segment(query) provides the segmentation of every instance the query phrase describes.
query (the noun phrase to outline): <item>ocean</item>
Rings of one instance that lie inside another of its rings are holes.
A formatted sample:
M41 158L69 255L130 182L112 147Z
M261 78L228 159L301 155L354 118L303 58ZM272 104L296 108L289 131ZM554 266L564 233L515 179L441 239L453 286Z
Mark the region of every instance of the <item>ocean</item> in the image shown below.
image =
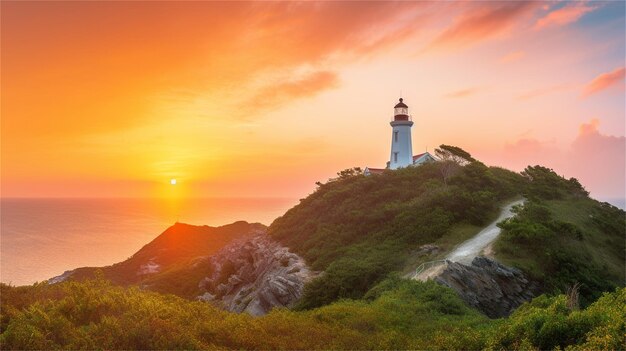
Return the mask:
M626 198L621 198L615 197L609 198L605 198L599 197L601 198L597 198L597 200L602 202L606 202L623 210L626 210Z
M272 198L232 199L196 199L178 200L156 199L12 199L2 198L0 204L0 281L14 285L26 285L45 280L71 269L86 266L103 266L123 261L176 222L198 225L218 226L241 220L269 225L273 220L298 203L298 199Z

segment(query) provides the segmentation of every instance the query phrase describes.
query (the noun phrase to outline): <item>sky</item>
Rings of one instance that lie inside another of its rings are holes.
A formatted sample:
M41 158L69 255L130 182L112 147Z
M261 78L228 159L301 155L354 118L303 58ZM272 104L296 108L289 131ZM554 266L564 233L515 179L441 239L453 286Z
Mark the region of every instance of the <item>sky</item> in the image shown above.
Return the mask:
M545 2L97 2L1 2L1 196L6 197L304 197L315 189L314 183L334 176L337 171L354 166L384 167L389 155L393 106L403 96L413 118L413 146L415 155L444 143L461 147L485 163L520 171L527 165L542 164L565 176L578 178L594 197L625 197L625 3L621 1Z

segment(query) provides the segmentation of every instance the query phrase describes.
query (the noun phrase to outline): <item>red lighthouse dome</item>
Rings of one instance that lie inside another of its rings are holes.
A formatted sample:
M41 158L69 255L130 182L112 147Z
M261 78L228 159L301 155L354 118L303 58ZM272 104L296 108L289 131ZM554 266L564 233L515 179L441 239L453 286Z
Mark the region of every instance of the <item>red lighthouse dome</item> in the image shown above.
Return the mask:
M400 98L398 103L394 106L394 121L409 121L408 106L403 102L403 98Z

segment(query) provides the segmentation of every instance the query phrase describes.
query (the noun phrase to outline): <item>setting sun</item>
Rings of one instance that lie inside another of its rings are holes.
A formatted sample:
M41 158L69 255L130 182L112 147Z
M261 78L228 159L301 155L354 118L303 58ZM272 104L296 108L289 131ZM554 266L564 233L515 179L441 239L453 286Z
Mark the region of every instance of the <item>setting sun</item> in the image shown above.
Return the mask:
M177 180L175 179L171 179L170 182L171 185L176 185L177 184Z

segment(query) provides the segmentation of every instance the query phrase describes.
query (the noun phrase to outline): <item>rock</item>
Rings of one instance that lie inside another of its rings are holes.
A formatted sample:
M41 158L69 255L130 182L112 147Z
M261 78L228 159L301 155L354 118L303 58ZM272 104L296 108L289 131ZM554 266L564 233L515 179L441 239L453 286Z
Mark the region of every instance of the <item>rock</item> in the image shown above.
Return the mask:
M520 270L503 265L490 258L482 257L475 257L470 266L455 262L449 262L446 268L434 281L449 287L456 291L461 298L469 305L479 310L491 318L506 317L516 308L539 294L540 290L538 283L529 280Z
M141 275L158 273L160 270L160 265L155 262L155 258L151 258L146 264L141 265L137 273L137 275Z
M207 302L209 301L213 301L215 298L215 296L207 292L197 297L198 300Z
M58 276L48 279L48 284L55 284L60 283L68 279L74 272L74 270L69 270L67 271L66 271L62 274Z
M235 241L223 248L209 259L212 269L211 275L205 278L199 283L199 287L205 291L203 295L197 296L197 300L212 301L229 311L238 312L246 312L256 316L265 314L275 307L290 307L300 298L305 283L314 276L302 258L291 252L285 247L274 241L264 232L260 232L250 237Z
M428 244L418 247L420 248L416 251L417 257L421 256L432 255L439 253L442 249L438 246L433 244Z

